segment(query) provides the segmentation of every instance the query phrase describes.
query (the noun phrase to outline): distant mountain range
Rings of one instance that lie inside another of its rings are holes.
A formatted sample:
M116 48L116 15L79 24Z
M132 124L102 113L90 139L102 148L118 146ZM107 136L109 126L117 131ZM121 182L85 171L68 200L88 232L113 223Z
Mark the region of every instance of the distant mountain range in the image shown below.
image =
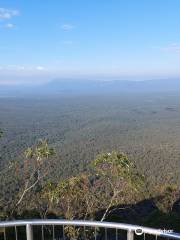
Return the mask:
M75 94L85 94L116 93L116 94L124 92L163 92L176 91L180 91L180 79L165 79L157 80L135 81L115 80L111 81L85 80L59 80L57 79L52 81L45 84L37 85L21 85L17 86L9 85L0 85L0 96L9 96L38 95L42 95Z

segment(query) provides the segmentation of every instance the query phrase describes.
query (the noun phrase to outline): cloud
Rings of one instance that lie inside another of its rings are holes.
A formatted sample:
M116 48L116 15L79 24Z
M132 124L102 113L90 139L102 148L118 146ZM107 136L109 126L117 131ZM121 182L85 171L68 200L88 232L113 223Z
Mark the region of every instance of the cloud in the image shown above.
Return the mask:
M11 64L13 65L8 65L0 66L0 70L4 70L7 71L5 70L10 71L20 71L25 70L25 67L21 65L15 65Z
M180 44L174 43L172 43L168 45L163 47L160 47L160 50L168 52L180 53Z
M2 8L0 8L0 19L3 20L11 19L12 17L17 16L19 15L19 11L10 9Z
M66 23L66 24L61 25L61 29L65 31L69 31L75 28L75 26L71 24Z
M38 66L37 65L36 70L41 71L45 70L46 69L42 66Z
M26 69L24 66L17 66L17 70L22 71Z
M8 23L4 25L4 28L11 29L15 28L15 25L11 23Z
M43 66L39 66L41 65L37 66L25 65L26 66L22 65L7 65L1 66L0 64L0 71L11 72L20 72L18 73L22 72L26 73L31 72L40 72L45 70L47 69Z

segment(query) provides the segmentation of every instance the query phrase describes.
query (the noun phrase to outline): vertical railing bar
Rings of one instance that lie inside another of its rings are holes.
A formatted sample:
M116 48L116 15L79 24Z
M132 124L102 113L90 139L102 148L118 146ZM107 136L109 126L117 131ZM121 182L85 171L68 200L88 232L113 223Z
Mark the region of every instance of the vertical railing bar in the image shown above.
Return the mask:
M65 235L64 228L64 224L63 226L63 240L65 240Z
M105 240L107 240L107 228L105 228Z
M29 224L26 224L26 239L29 240L33 240L33 226Z
M86 239L86 226L84 226L84 239Z
M6 240L6 227L4 227L4 240Z
M132 230L128 230L127 233L127 240L134 240L134 232Z
M53 240L55 240L55 226L53 224L52 228L53 226Z
M156 236L156 240L158 239L158 236L156 234L155 238Z
M118 229L116 227L116 240L118 240Z
M146 234L144 232L144 240L146 239Z
M15 226L15 239L18 240L17 235L17 226Z
M95 240L97 239L97 230L95 226Z
M43 224L41 228L42 234L42 240L44 240L44 228Z
M76 229L74 224L74 234L76 237Z

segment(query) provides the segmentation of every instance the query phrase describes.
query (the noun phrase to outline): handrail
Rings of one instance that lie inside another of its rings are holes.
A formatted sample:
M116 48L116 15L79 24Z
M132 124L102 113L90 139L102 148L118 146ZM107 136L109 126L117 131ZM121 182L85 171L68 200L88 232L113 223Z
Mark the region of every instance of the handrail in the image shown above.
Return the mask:
M104 222L92 221L72 220L64 220L50 219L42 220L38 219L36 220L24 220L4 221L0 222L0 228L11 227L26 226L26 234L32 235L32 233L30 234L31 228L31 226L35 226L42 225L40 226L49 225L55 225L53 226L59 225L63 226L70 225L82 227L82 226L87 227L92 227L96 228L97 227L106 228L126 230L129 233L134 233L138 234L138 231L141 234L146 234L155 235L155 236L168 238L175 239L180 239L180 233L176 233L171 231L151 228L141 226L122 223ZM28 238L28 235L27 239L31 239L33 238Z

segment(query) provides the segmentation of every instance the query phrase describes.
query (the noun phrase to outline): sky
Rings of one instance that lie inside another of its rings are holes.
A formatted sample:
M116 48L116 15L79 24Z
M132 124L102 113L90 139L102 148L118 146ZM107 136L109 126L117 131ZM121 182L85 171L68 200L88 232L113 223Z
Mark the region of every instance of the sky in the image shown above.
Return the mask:
M55 78L100 79L108 80L115 79L123 79L142 80L146 79L180 77L180 0L65 0L0 0L0 84L10 84L33 83L48 81Z

